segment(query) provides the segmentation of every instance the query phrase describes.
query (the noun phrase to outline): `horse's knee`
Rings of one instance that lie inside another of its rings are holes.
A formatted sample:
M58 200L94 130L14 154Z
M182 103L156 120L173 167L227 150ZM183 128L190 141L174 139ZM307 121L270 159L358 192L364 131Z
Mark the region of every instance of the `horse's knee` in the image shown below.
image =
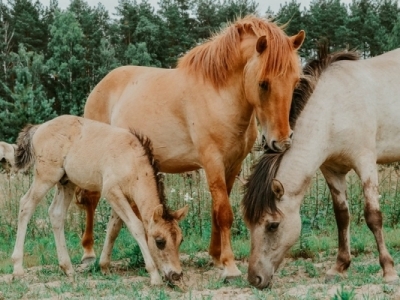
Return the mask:
M373 230L373 232L382 228L382 214L380 210L373 210L366 208L364 212L364 214L367 225L372 232Z
M231 227L233 223L233 212L231 207L229 206L225 206L223 207L219 207L219 209L215 212L216 216L217 225L221 228L231 228Z

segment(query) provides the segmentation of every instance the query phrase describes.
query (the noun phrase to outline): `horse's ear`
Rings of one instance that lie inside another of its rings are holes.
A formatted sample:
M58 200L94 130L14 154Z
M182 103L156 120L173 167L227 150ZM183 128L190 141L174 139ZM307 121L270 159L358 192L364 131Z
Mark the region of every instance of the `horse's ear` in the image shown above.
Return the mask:
M284 188L282 184L279 180L275 179L273 179L272 182L272 190L279 201L284 194Z
M305 32L304 30L300 30L298 34L291 37L290 38L294 49L296 50L300 48L304 41L305 37Z
M172 212L171 213L171 214L175 220L179 222L180 221L184 219L187 215L188 211L188 205L185 205L184 207L176 211Z
M157 223L161 218L162 220L163 210L163 206L164 205L160 204L159 205L158 204L154 210L153 215L153 219L154 223Z
M261 54L266 50L267 46L267 40L266 36L262 36L258 38L256 46L256 49L259 54Z

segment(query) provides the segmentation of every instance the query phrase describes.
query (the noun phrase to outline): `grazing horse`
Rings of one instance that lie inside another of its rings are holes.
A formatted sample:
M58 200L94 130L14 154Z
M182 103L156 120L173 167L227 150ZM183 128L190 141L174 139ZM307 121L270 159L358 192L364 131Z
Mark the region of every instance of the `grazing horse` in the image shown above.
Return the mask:
M100 191L112 207L110 225L117 216L124 221L128 229L137 241L145 260L146 269L150 274L152 284L161 284L162 281L157 269L161 271L169 281L179 280L182 274L179 258L179 247L182 240L182 234L177 222L187 214L187 206L173 213L165 207L163 184L158 177L158 167L153 158L150 140L127 130L78 117L64 115L40 125L29 125L23 129L18 138L18 148L16 152L16 168L25 169L34 163L34 179L29 191L21 198L16 243L12 257L15 277L23 275L23 247L28 223L37 205L52 187L57 187L49 212L55 238L60 267L70 277L74 271L67 251L64 233L64 223L67 211L77 186L92 191ZM110 257L104 257L99 263L103 270L107 270ZM138 219L131 206L135 206L143 221ZM108 225L107 232L114 231L113 227Z
M257 135L256 118L258 119L269 147L281 152L291 146L291 132L288 119L293 90L299 80L301 72L297 52L305 37L304 31L300 31L296 36L288 37L278 25L261 18L249 16L235 22L206 42L194 48L181 58L176 69L166 69L132 66L126 66L118 68L109 73L93 90L89 96L84 111L84 117L124 128L135 128L150 138L154 146L154 155L159 162L161 171L168 173L180 173L204 168L212 199L212 231L209 252L216 266L223 268L222 278L235 277L241 274L234 261L230 238L233 215L229 200L229 196L236 176L240 170L242 161L251 150ZM84 249L83 261L94 259L92 225L89 225L82 238ZM92 218L99 197L92 197L87 208L88 224Z
M14 144L9 144L5 142L0 141L0 165L5 169L8 174L10 172L8 171L14 172L15 170L15 163L14 154L16 149L16 145Z
M309 74L295 91L293 103L299 103L292 119L295 124L296 135L291 148L284 153L265 154L255 168L249 180L242 204L245 219L251 233L251 253L249 261L248 280L254 287L263 288L269 286L273 276L290 247L297 241L301 230L300 207L305 193L316 171L320 168L326 180L332 196L334 211L338 229L338 253L335 265L327 273L327 278L344 273L349 266L351 260L349 228L349 209L346 197L346 174L353 168L361 180L365 199L364 215L366 223L374 235L379 253L379 261L382 268L385 282L392 282L399 279L394 267L394 262L385 245L382 228L382 216L379 205L378 176L376 163L387 163L400 161L400 49L369 59L356 61L357 55L352 52L342 52L328 56L326 51L322 53L320 59L311 63L304 72Z

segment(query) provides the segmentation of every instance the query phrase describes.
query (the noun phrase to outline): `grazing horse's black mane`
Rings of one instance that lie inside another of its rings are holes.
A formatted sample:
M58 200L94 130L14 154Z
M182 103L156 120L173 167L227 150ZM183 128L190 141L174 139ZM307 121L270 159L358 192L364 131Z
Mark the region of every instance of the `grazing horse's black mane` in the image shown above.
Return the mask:
M272 181L275 177L284 153L278 153L271 152L263 154L255 165L252 173L249 178L245 186L245 194L242 202L242 206L244 218L247 223L252 224L257 223L265 212L272 214L281 213L276 205L274 194L272 190ZM346 60L354 61L359 59L358 53L353 51L342 51L329 54L327 44L319 45L317 58L310 61L303 67L303 75L298 85L294 90L289 120L292 129L295 129L295 124L299 116L313 92L318 81L322 73L332 64L337 61Z
M160 202L163 206L163 213L162 218L167 221L171 221L175 219L173 217L170 213L170 211L166 204L167 202L165 194L165 190L162 173L159 172L159 162L154 158L153 149L151 141L148 137L141 134L133 130L130 130L133 135L138 139L142 146L149 161L153 169L155 180L156 178L158 197L159 195Z

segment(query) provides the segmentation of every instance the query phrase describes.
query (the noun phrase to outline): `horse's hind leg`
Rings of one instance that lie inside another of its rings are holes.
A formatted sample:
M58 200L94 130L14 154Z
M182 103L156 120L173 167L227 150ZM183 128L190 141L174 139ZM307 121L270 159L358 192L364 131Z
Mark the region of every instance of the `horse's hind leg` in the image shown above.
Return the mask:
M333 279L335 275L344 273L350 265L351 259L349 227L350 229L350 217L346 193L346 173L338 173L321 166L321 170L328 184L332 197L335 216L338 229L338 241L339 245L338 249L338 253L335 265L331 269L326 272L326 281Z
M54 183L50 182L45 182L35 178L30 188L26 194L21 198L20 202L20 206L18 218L18 226L16 238L16 242L14 248L12 256L12 260L14 265L13 276L21 276L24 274L23 265L23 250L27 227L27 225L37 205L41 200L54 185Z
M111 258L112 250L115 241L119 233L122 226L123 222L122 220L114 210L112 210L111 213L108 225L107 226L107 230L106 237L103 248L100 258L100 262L99 262L101 270L103 274L108 274L109 272L109 266Z
M58 183L53 200L49 208L49 213L50 219L52 226L56 244L58 258L60 267L64 271L67 276L72 276L74 272L69 255L67 249L64 232L64 225L67 211L71 202L73 198L74 193L75 185L69 183L65 185L62 185Z
M123 222L121 218L116 214L114 210L112 210L107 228L106 238L104 244L99 263L101 270L103 274L109 274L109 266L111 259L112 249L116 239L121 229ZM140 213L138 209L134 203L131 203L132 210L139 219L141 221L142 221Z
M359 156L358 164L355 170L361 179L363 186L365 201L364 214L366 222L369 228L373 233L376 241L379 253L379 261L383 271L383 277L386 282L391 282L398 281L398 276L396 271L394 268L394 262L386 247L383 234L382 225L382 215L379 203L378 180L378 176L376 166L376 157L373 155L364 155Z
M80 190L79 195L76 196L78 200L78 204L86 210L86 223L85 230L82 237L81 242L84 252L84 253L80 262L89 264L95 262L96 255L93 247L94 243L93 230L94 232L94 218L95 210L97 206L100 199L100 192L93 192L85 190Z

